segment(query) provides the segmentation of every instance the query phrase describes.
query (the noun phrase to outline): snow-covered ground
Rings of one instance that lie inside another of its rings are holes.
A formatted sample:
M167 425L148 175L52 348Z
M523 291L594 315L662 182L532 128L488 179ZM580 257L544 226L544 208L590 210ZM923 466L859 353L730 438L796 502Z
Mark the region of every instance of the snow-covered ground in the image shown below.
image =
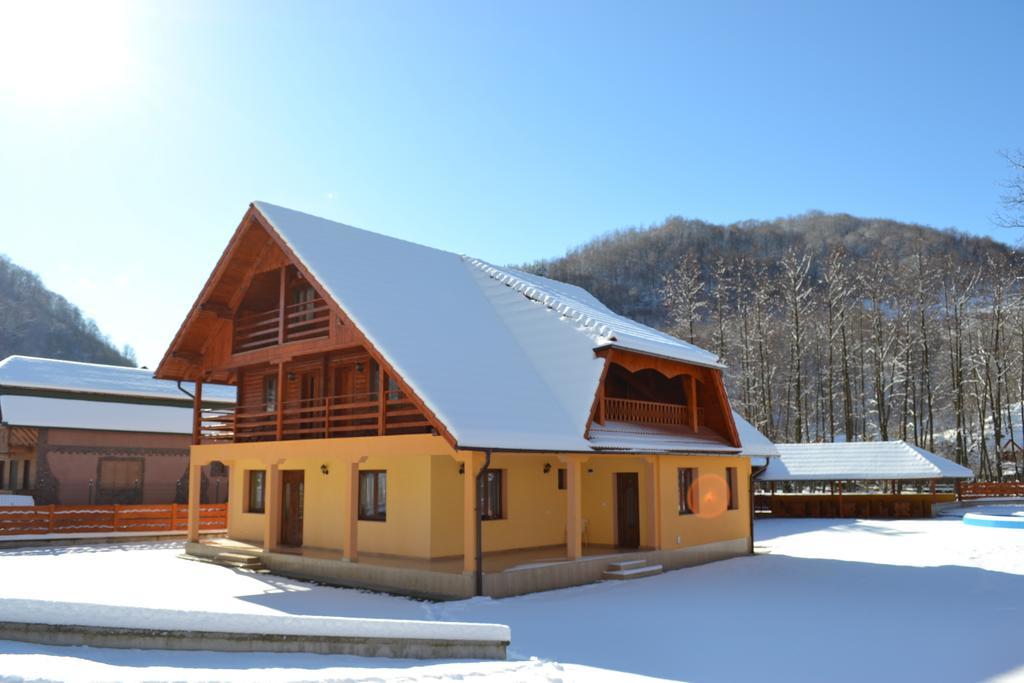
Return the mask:
M758 555L677 571L633 582L609 582L509 599L432 603L245 573L178 559L179 543L10 550L0 552L0 620L4 598L52 600L251 614L321 615L502 623L512 627L512 644L509 662L420 662L312 655L124 651L0 642L0 680L72 679L77 680L508 680L629 680L631 674L697 681L903 680L976 681L1003 676L1024 679L1024 648L1019 647L1024 620L1024 531L966 526L953 516L934 520L876 521L836 520L769 520L756 523Z

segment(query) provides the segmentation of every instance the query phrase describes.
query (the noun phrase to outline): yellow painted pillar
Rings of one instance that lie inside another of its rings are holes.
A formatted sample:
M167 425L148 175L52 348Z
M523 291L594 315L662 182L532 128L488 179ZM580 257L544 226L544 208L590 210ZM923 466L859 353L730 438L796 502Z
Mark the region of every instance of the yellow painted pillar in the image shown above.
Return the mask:
M189 470L188 495L188 541L193 542L199 542L200 517L201 475L201 465L194 461L190 461Z
M566 551L568 559L572 560L579 559L582 555L582 464L585 458L570 455L561 457L566 466L567 519L566 534Z
M463 540L464 572L473 574L476 570L476 524L478 500L478 495L476 485L477 475L482 464L481 455L474 453L457 458L464 467L463 476Z
M266 479L264 520L264 551L273 551L279 543L281 514L281 498L282 488L279 466L277 462L268 464Z
M660 489L658 485L659 477L658 456L645 456L643 497L647 517L645 527L645 546L656 549L661 549L660 524L660 510L659 497Z
M342 545L343 551L343 559L349 561L358 561L358 508L359 486L359 459L346 459L339 463L341 479L341 492L342 508L344 512Z

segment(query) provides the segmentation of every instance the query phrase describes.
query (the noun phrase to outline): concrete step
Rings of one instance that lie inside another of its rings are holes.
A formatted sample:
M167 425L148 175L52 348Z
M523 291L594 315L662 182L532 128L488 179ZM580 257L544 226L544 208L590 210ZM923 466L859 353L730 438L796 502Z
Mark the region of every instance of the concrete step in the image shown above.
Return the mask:
M263 564L259 557L241 553L224 552L218 554L215 561L220 564L241 568L257 570L263 568Z
M635 559L633 560L625 560L613 562L608 565L608 571L615 571L643 567L647 565L647 561L643 559Z
M659 564L626 569L616 570L608 570L603 573L603 579L626 580L641 578L658 574L663 573L663 566Z

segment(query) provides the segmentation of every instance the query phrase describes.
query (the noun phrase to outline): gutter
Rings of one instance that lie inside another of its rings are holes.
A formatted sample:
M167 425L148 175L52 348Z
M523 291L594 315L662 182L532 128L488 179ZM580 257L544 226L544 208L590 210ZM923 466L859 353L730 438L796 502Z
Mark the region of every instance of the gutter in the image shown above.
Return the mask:
M482 517L483 479L490 465L491 459L491 450L486 448L485 453L486 455L484 464L480 471L476 477L476 516L475 523L476 527L475 570L475 593L478 597L483 595L483 570L482 563L483 559L482 544Z
M748 489L749 503L749 534L748 553L754 555L754 519L755 515L754 508L754 482L755 478L765 471L770 463L771 457L767 456L765 465L756 468L752 467L751 470Z

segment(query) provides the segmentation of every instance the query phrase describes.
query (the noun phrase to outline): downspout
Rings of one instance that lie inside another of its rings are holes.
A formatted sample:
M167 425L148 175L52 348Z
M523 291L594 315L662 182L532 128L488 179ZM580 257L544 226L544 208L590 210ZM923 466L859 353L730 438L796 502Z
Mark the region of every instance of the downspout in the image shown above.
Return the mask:
M755 478L766 470L770 461L770 456L767 455L765 465L758 468L751 467L750 482L748 489L749 503L749 536L748 553L754 555L754 520L755 514L754 507L754 482Z
M182 387L182 381L178 379L176 383L178 390L188 396L194 401L195 396Z
M482 545L482 517L483 479L489 467L491 460L491 449L485 449L485 460L484 464L476 478L476 503L475 507L476 515L475 523L476 527L475 570L475 578L476 582L475 591L476 596L483 596L483 571L482 562L483 558Z

